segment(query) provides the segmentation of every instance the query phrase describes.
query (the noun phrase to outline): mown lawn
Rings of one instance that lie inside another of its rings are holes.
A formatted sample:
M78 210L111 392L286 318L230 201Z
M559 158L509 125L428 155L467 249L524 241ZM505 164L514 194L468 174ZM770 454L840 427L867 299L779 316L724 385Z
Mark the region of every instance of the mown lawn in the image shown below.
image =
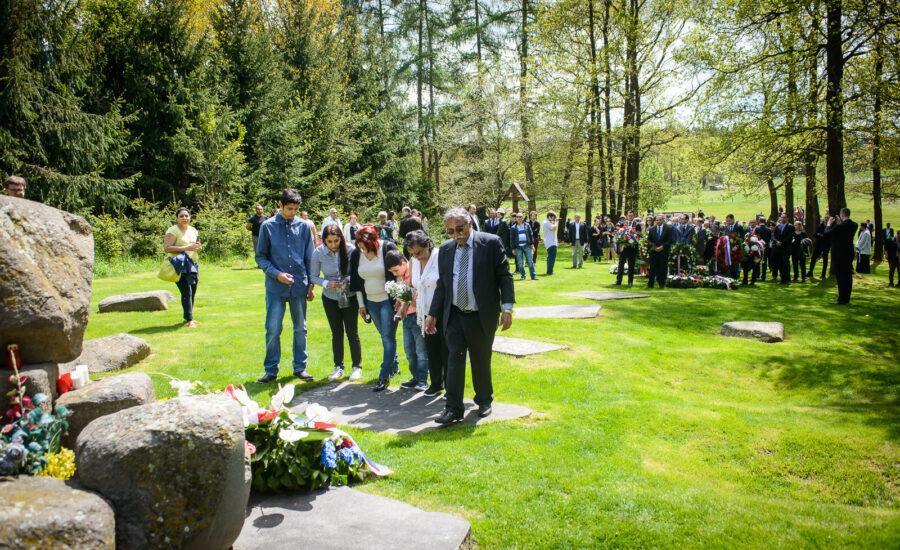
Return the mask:
M480 547L895 547L900 539L900 449L900 345L900 290L887 288L883 267L874 275L856 280L851 307L835 308L833 282L776 287L770 284L731 292L705 289L653 291L651 299L605 302L597 320L516 320L508 335L566 344L570 349L527 359L494 357L496 400L527 405L537 412L532 418L477 427L458 427L419 435L389 436L353 430L368 454L396 471L395 476L363 485L363 490L401 499L426 509L463 515L472 523L474 540ZM255 394L268 392L252 383L262 372L264 320L263 279L261 272L203 265L196 311L200 329L182 329L177 303L168 312L92 314L87 338L126 331L149 340L155 353L135 369L223 385L246 384ZM561 293L612 287L607 263L569 270L563 253L557 275L516 284L519 305L586 303ZM778 320L784 323L788 340L777 345L717 336L720 323L730 320ZM331 372L330 336L319 301L309 308L311 372L321 378ZM110 294L171 287L148 272L95 280L94 302ZM372 325L362 326L366 382L375 375L380 349ZM159 396L172 396L166 377L154 376ZM286 330L283 364L289 366L290 346Z

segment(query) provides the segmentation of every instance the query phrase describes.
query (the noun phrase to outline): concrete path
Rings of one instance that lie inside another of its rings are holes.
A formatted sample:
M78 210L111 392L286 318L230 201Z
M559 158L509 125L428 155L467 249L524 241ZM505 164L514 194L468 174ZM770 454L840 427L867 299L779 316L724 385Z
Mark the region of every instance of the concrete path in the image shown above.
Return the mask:
M313 549L320 550L346 550L355 549L378 550L457 550L468 538L470 531L469 522L462 518L444 513L427 512L396 500L368 494L346 487L340 487L316 492L272 495L253 495L248 506L248 512L243 529L233 548L237 550Z
M649 294L643 294L627 292L611 291L582 291L580 292L566 293L565 296L584 298L597 301L606 301L643 298L648 298Z
M600 305L560 305L558 306L522 307L514 310L514 319L585 319L594 318L598 316L600 309Z
M497 353L501 353L518 357L524 357L558 350L565 349L565 346L550 343L534 341L525 339L512 338L496 335L494 339L492 350Z
M317 403L327 408L333 416L333 422L340 425L348 425L378 432L397 434L407 434L443 428L434 422L446 406L442 397L428 398L420 392L393 387L378 393L372 391L373 385L344 382L325 386L299 394L293 401L299 404L291 408L302 413L308 404ZM477 417L477 406L467 398L464 403L467 409L463 423L472 424L482 424L530 416L532 411L526 407L493 402L491 416L484 418Z

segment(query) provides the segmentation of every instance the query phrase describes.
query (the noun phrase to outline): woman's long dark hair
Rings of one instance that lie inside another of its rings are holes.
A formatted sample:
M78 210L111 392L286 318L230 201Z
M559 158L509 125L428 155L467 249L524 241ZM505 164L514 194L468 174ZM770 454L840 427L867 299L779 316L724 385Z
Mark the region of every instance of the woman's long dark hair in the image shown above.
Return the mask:
M330 236L335 236L339 237L340 241L338 252L339 258L340 272L341 276L346 276L349 271L349 254L348 249L343 232L337 224L332 224L327 226L324 232L323 241Z

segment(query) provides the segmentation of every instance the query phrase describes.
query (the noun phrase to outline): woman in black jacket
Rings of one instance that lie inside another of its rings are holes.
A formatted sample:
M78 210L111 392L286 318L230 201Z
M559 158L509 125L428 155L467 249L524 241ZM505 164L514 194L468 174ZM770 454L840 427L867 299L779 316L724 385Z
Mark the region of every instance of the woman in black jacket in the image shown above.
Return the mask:
M386 282L395 280L395 276L385 267L384 258L387 253L398 248L392 241L378 239L378 230L374 225L368 224L359 228L355 233L356 247L350 258L350 280L349 291L357 293L360 314L366 322L373 321L381 337L383 348L383 358L380 369L379 379L373 391L379 392L386 389L390 378L399 372L396 332L399 323L395 320L394 301L387 293L385 287Z

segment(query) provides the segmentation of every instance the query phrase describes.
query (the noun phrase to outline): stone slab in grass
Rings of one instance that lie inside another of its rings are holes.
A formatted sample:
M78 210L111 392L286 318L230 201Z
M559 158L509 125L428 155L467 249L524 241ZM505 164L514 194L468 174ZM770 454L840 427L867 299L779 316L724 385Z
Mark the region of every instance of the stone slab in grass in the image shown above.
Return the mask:
M364 548L368 550L416 550L426 548L430 550L457 550L469 539L470 525L465 519L444 513L427 512L396 500L368 494L346 487L340 487L316 492L271 495L254 495L251 499L244 527L233 548L237 550L271 550L275 548L313 548L323 550L345 550L353 548Z
M606 301L630 299L649 298L648 294L633 293L629 292L609 291L582 291L580 292L567 293L564 295L575 297L584 298L597 301Z
M60 365L60 372L72 372L77 365L83 364L88 366L89 372L94 373L106 372L123 369L134 365L149 356L151 349L148 343L144 340L135 336L123 333L89 340L84 342L81 355L74 361Z
M165 290L154 291L123 294L110 296L99 302L98 307L100 313L111 312L129 312L168 310L168 303L175 300L174 294Z
M784 339L784 327L782 323L778 322L738 321L724 323L721 328L720 334L726 336L740 337L754 339L769 343L782 342Z
M600 310L600 305L558 305L554 306L524 307L515 309L514 317L518 319L588 319L597 317Z
M292 408L302 413L308 404L317 403L327 408L332 415L334 423L385 433L398 434L419 433L423 431L442 428L434 421L445 408L445 402L441 397L427 398L422 392L393 388L377 393L372 391L373 385L344 382L340 384L330 384L302 393L293 399L299 404ZM486 418L478 418L477 406L467 398L464 402L466 409L463 424L481 424L526 417L533 411L523 406L493 402L492 414Z
M495 352L518 357L524 357L558 350L565 349L565 346L555 344L524 339L513 338L497 335L494 339L492 350Z

